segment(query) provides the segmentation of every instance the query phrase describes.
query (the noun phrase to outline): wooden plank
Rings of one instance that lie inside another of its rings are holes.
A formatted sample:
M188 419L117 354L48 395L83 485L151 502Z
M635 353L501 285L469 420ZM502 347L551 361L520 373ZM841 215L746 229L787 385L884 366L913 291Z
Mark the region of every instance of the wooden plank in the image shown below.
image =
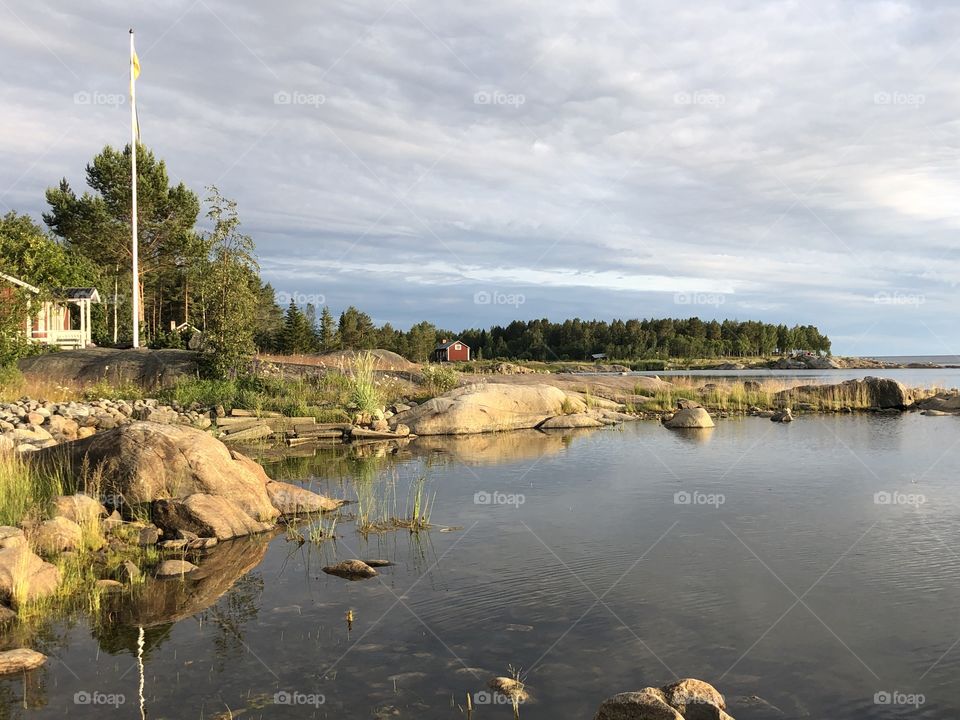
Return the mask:
M250 428L253 427L264 424L263 422L255 418L247 418L244 422L240 423L229 424L225 426L221 425L217 425L221 429L224 434L233 434L237 432L241 432Z
M295 424L293 428L297 433L316 431L320 430L324 431L333 430L338 430L341 432L349 432L353 426L348 423L305 423L303 424Z
M381 432L359 427L352 427L350 435L351 439L366 440L392 440L401 439L404 437L391 432Z
M233 408L230 412L230 416L235 418L240 417L255 417L255 413L249 410L237 408Z
M332 439L341 438L345 435L342 431L336 430L317 430L319 431L306 432L288 433L288 437L293 437L319 439Z
M219 426L229 426L240 425L258 421L258 419L254 417L225 417L216 419Z
M226 435L221 439L225 442L232 442L261 439L269 436L274 433L271 428L265 424L262 424Z

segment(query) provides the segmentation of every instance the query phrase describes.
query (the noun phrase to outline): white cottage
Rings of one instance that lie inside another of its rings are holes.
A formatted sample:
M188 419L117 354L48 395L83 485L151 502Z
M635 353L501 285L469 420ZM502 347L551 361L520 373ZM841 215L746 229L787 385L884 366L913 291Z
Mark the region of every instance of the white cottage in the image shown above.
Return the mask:
M30 297L41 295L40 289L16 277L0 272L0 298L11 296L17 287L28 292L27 310L23 320L23 332L29 340L68 349L84 348L92 345L92 333L91 312L92 304L102 302L96 288L68 288L54 293L54 299L41 301ZM78 308L77 313L71 313L70 308L71 304ZM72 315L78 318L75 324ZM74 324L79 325L75 330Z

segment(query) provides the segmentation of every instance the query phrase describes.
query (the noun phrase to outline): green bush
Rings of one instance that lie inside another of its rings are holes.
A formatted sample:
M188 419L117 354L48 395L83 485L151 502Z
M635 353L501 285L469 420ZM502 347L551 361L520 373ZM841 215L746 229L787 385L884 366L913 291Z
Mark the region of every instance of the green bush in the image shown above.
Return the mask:
M459 385L460 375L457 371L451 367L443 365L428 365L423 368L421 372L423 378L422 382L423 388L433 395L439 395L451 390Z

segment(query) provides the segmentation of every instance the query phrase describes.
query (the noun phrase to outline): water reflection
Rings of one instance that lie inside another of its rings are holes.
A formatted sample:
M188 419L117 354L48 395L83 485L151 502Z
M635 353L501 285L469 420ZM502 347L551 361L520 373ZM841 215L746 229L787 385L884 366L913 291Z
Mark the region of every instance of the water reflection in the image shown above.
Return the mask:
M333 539L300 545L281 536L222 544L185 583L149 581L143 592L88 627L61 622L48 652L76 670L76 679L52 661L34 681L33 703L50 702L27 717L99 717L102 709L71 704L74 691L96 688L126 693L133 711L138 628L143 624L147 706L151 717L216 716L228 707L233 717L461 718L464 693L484 690L488 678L521 667L537 702L520 707L525 720L592 717L600 700L616 692L663 683L674 672L714 681L727 695L737 720L771 720L784 717L893 718L904 708L876 706L873 695L887 688L923 692L928 703L909 715L922 720L958 717L960 705L952 688L960 665L950 628L960 587L960 561L945 548L960 519L960 453L954 424L923 417L801 417L786 427L759 418L725 421L708 432L673 432L653 423L634 423L619 431L524 433L454 438L425 438L400 449L327 447L270 464L270 474L355 498L356 487L427 474L436 495L433 531L360 534L345 508ZM320 573L321 566L349 558L383 558L393 563L367 582L351 583ZM324 695L320 708L275 705L277 691ZM918 505L877 504L877 492L923 493L927 501ZM478 490L524 494L525 503L514 505L475 502ZM676 503L678 491L723 494L723 504ZM18 710L22 678L0 683L10 716ZM510 707L477 707L477 718L511 717ZM403 483L396 495L403 511Z
M670 432L683 441L692 444L707 444L712 438L716 428L681 428L671 429Z
M136 652L138 628L143 627L147 632L146 646L152 649L166 638L170 626L179 621L198 614L210 608L244 576L262 562L273 535L268 533L220 543L195 562L200 568L181 578L148 578L132 594L116 594L107 597L104 607L104 622L99 623L96 634L104 650L112 653L121 648Z

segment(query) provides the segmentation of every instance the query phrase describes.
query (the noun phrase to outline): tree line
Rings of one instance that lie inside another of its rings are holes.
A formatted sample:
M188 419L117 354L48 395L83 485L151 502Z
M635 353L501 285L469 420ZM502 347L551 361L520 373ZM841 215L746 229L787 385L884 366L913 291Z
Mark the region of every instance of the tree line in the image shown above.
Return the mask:
M645 359L747 357L801 353L830 354L831 341L813 325L786 326L755 321L683 319L640 319L607 321L571 319L558 323L543 319L513 322L506 326L464 330L459 333L438 328L428 322L417 323L408 331L395 330L389 323L377 328L370 316L354 307L347 308L336 322L329 308L323 307L318 315L315 307L308 305L305 311L292 302L265 349L275 352L294 354L325 352L340 349L388 349L416 362L426 361L439 340L458 338L470 346L476 359L504 359L550 361L588 361L599 354L618 359Z
M830 353L830 340L815 327L776 325L754 321L684 319L520 321L487 329L445 330L425 321L401 331L388 323L377 327L370 315L352 306L335 315L328 307L277 305L274 289L260 278L253 239L242 232L237 205L210 185L203 200L183 183L171 184L165 163L145 147L137 145L140 275L135 286L140 296L141 343L155 348L180 347L198 329L203 367L212 376L229 376L244 371L253 352L300 354L346 349L386 348L416 362L427 361L439 340L460 338L472 348L474 358L555 361L585 361L597 354L623 359L755 356L797 352ZM131 344L133 279L131 275L131 145L119 150L107 146L86 166L86 189L78 195L65 178L46 191L45 229L26 215L11 212L0 218L0 270L39 287L45 300L60 287L96 286L105 302L93 307L93 341L100 346L123 346ZM25 315L26 293L15 288L3 287L0 308L0 367L33 350L18 331ZM208 229L197 228L203 211Z

